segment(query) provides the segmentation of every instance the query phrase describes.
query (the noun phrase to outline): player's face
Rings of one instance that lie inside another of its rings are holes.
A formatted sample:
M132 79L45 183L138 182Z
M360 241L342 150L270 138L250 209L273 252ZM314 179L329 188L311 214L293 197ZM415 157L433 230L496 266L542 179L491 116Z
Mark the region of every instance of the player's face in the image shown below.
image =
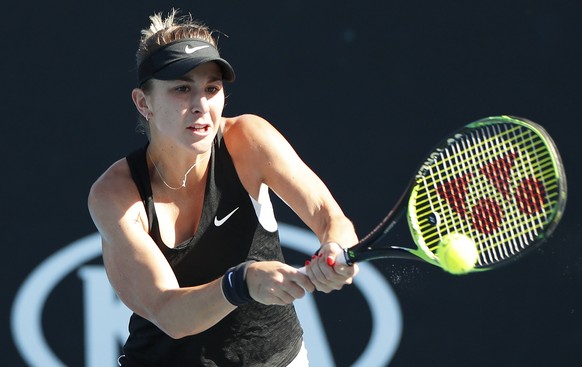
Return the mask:
M171 140L176 143L194 147L202 151L209 149L220 125L225 101L221 70L217 64L210 62L197 67L178 79L169 81L155 80L152 90L148 97L150 106L153 116L150 120L150 129L152 142L156 139Z

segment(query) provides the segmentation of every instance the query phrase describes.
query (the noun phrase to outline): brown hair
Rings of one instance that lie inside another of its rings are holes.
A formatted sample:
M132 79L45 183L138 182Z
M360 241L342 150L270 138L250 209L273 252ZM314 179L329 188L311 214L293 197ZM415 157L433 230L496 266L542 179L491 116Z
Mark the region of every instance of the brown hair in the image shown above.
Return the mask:
M160 47L171 42L183 39L199 39L210 43L215 47L217 47L216 41L213 36L213 32L204 24L198 21L193 20L191 14L183 16L178 16L178 10L172 9L165 19L161 13L157 13L149 17L151 23L149 27L141 31L142 36L140 42L136 55L137 66L154 51Z

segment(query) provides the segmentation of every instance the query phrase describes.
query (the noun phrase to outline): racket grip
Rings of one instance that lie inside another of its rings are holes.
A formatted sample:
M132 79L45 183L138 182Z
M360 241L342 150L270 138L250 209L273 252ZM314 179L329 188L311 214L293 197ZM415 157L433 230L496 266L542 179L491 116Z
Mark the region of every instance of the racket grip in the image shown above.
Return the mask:
M347 265L352 266L353 264L349 257L347 249L343 249L343 257L342 255L338 255L335 260L334 264L329 266L338 265ZM302 267L297 270L303 274L306 274L306 271L305 266Z

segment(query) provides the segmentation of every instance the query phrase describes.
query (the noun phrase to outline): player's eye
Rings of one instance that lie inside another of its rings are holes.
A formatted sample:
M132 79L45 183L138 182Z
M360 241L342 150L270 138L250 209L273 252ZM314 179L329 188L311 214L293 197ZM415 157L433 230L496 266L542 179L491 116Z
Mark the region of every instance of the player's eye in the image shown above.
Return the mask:
M210 86L208 87L207 88L207 92L211 94L215 94L219 92L220 90L220 88L216 86Z

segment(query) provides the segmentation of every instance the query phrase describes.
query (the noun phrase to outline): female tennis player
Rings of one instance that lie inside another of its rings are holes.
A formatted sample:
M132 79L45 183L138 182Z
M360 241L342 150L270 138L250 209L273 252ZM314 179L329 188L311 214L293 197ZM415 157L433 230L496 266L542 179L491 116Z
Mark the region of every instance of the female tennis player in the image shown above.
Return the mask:
M130 334L119 361L121 366L304 366L308 364L301 328L292 303L307 292L337 290L351 283L358 267L336 265L330 260L358 241L354 229L324 184L303 162L285 139L269 122L255 115L222 117L225 100L224 82L232 82L235 77L232 66L220 56L212 32L205 26L173 11L165 17L158 13L150 17L151 25L143 31L137 54L138 84L131 94L140 117L140 124L148 138L145 145L112 165L92 186L88 200L91 215L103 239L103 258L109 279L120 298L133 312L129 326ZM269 194L270 189L283 199L317 236L321 244L319 255L307 261L306 275L284 263Z

